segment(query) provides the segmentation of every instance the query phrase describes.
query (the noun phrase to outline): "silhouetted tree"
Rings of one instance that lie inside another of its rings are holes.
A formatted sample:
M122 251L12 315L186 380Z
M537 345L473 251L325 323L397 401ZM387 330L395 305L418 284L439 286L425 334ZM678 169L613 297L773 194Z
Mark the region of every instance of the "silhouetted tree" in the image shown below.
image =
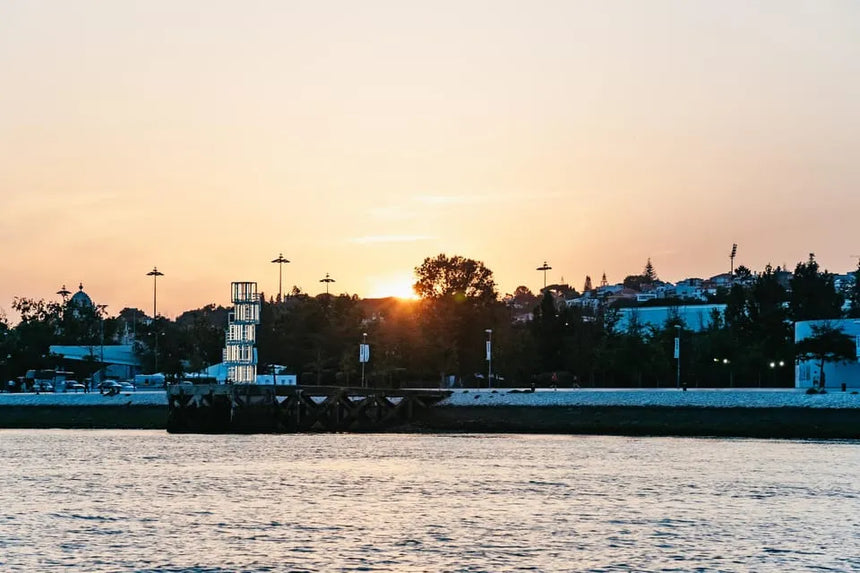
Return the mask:
M820 387L825 388L825 379L824 366L825 362L846 362L856 360L856 351L855 340L844 332L841 327L837 327L826 321L824 323L811 326L812 335L796 343L795 348L797 361L814 360L818 362L821 374Z
M849 305L848 316L850 318L860 318L860 260L858 260L858 268L852 273L853 277L853 281L849 287L847 295L850 306Z
M811 252L807 263L798 263L790 283L791 290L790 305L792 318L796 321L831 319L840 317L843 300L842 295L835 289L833 276L827 272L819 272L819 266Z
M649 257L644 268L642 275L643 279L646 284L652 284L658 280L657 274L651 261L650 257Z
M444 253L432 258L427 257L415 271L417 280L413 288L421 298L420 316L422 328L434 360L441 373L454 373L460 376L483 371L483 341L486 336L484 330L492 327L492 308L498 297L492 272L482 262L458 256L447 257Z
M742 282L752 277L752 271L747 267L743 265L739 265L739 266L735 268L735 275L734 273L735 278Z

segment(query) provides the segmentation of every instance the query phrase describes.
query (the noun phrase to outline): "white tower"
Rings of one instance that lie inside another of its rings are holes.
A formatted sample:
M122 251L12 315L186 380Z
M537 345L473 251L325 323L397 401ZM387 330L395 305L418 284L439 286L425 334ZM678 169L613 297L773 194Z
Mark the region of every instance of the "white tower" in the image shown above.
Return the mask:
M240 384L256 383L256 370L257 358L254 346L255 342L256 325L260 323L260 302L256 282L231 282L231 288L234 311L229 314L224 361L228 369L228 380L233 383Z

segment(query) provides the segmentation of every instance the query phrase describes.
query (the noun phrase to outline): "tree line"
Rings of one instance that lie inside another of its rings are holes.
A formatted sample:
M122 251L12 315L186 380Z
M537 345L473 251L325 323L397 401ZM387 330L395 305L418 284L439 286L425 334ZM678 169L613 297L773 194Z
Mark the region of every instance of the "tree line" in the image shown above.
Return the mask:
M453 380L465 386L524 386L529 384L594 387L674 387L679 366L674 357L674 338L680 334L680 372L684 385L716 387L739 386L792 387L795 361L800 357L824 360L846 359L850 349L843 333L818 330L814 335L824 340L822 348L794 344L793 321L860 317L860 264L850 289L837 290L833 275L820 269L813 256L796 266L786 285L770 265L755 275L747 270L728 288L720 289L713 301L726 303L725 312L713 311L707 328L699 333L688 328L677 312L670 311L663 325L643 324L632 314L620 328L621 309L603 301L587 306L567 305L560 293L571 297L572 288L553 284L537 295L524 286L500 299L491 270L478 260L442 254L427 258L415 269L417 301L389 298L364 300L352 295L309 295L296 288L281 301L263 297L257 340L259 373L296 373L301 384L359 384L358 344L364 340L372 347L366 375L370 384L378 386L437 385ZM131 340L144 372L160 371L177 378L220 362L229 309L215 304L183 313L174 320L149 316L137 309L125 308L115 317L106 316L102 308L16 297L12 305L22 318L15 327L0 317L0 380L13 379L28 370L71 366L79 377L90 376L100 368L98 346ZM92 360L64 364L49 352L50 344L90 346ZM627 278L654 283L658 277L649 259L642 274ZM516 310L530 310L531 320L515 321ZM486 355L487 342L492 342L492 377Z

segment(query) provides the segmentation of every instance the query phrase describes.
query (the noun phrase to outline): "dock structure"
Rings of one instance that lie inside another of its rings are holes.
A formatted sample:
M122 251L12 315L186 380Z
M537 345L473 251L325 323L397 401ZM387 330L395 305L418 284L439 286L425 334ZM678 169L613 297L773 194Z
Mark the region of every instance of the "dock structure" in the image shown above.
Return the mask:
M285 433L308 432L380 432L410 424L421 418L435 403L448 396L449 392L441 390L402 389L398 390L366 388L281 386L254 384L206 384L202 385L171 385L168 390L168 414L167 431L174 433Z

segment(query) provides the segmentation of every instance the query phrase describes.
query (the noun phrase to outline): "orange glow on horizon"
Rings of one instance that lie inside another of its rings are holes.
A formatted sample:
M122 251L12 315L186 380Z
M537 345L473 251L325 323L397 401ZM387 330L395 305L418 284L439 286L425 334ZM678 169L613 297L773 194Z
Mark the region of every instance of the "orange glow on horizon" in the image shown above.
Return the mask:
M419 298L413 289L414 280L407 275L394 275L396 276L384 277L377 280L373 281L368 298L379 298L394 297L406 300L416 300Z

